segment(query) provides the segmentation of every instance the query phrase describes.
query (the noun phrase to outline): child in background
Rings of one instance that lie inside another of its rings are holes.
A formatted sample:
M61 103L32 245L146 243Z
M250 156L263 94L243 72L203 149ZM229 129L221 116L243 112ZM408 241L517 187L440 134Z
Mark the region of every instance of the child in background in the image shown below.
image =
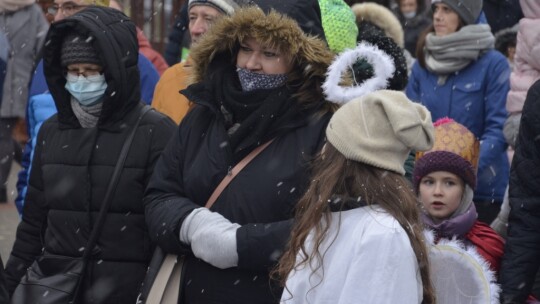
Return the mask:
M435 242L441 238L451 239L456 238L462 241L466 247L474 246L476 250L487 262L492 270L498 273L503 252L504 240L492 229L487 225L477 220L477 214L473 199L473 192L475 188L477 178L476 174L479 155L479 143L475 136L467 128L451 119L443 118L435 122L435 143L432 149L426 152L418 152L413 175L414 179L414 187L423 206L423 212L422 216L425 226L435 231Z
M281 303L434 303L434 295L429 276L429 266L416 199L403 175L405 171L403 165L411 149L426 150L433 145L433 128L430 114L424 106L409 101L402 92L382 90L352 100L337 111L332 118L326 130L327 142L314 165L310 187L298 204L295 225L288 248L282 257L276 272L279 277L286 280Z

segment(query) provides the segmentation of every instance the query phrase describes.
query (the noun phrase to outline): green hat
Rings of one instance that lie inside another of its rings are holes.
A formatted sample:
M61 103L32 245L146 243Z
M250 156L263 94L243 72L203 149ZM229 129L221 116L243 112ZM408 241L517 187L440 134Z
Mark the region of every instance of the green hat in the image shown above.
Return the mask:
M358 33L358 29L356 25L356 19L354 14L348 5L342 0L319 0L319 4L321 11L323 29L330 49L336 53L340 53L346 49L352 49L356 47L356 41Z

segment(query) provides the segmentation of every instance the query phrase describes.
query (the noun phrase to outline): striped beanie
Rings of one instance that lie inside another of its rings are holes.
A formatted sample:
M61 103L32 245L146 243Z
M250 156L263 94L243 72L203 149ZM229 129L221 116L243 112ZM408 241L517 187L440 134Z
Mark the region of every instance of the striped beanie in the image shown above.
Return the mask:
M235 1L231 0L189 0L189 4L188 9L190 9L194 6L199 5L205 5L210 6L225 14L229 15L233 14L235 10L239 8L239 6Z

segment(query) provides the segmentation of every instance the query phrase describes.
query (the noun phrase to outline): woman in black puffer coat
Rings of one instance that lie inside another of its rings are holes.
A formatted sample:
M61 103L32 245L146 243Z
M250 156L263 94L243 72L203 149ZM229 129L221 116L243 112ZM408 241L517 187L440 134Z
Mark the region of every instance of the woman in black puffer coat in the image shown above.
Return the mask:
M321 86L333 55L325 44L317 0L300 0L288 1L263 0L255 1L259 8L245 8L217 21L191 50L190 55L194 63L194 83L181 92L196 104L185 118L157 164L145 196L146 214L151 236L167 253L186 254L181 303L259 303L279 303L281 289L273 289L269 277L269 270L276 264L289 237L296 202L309 184L310 169L309 162L320 150L324 142L324 131L335 107L323 97ZM271 144L239 173L221 194L211 209L203 207L218 184L239 161L253 150L272 139Z
M51 26L44 49L44 69L48 86L59 112L44 123L40 129L34 154L22 221L19 225L14 246L6 267L8 290L12 294L29 265L43 253L75 257L80 257L94 225L125 139L144 109L140 96L139 71L137 67L138 49L135 25L123 13L109 8L92 6ZM140 285L145 275L153 250L144 217L143 194L159 156L175 129L174 121L159 113L150 110L143 118L138 126L101 233L82 282L82 303L135 303ZM87 103L87 97L75 93L70 77L81 80L83 76L88 80L104 75L106 87L97 100ZM88 63L101 68L101 72L89 69Z

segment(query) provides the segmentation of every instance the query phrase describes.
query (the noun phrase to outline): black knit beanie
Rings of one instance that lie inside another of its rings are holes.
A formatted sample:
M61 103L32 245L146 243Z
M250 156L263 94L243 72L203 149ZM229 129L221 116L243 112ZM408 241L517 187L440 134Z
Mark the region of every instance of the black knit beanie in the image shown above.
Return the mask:
M367 22L362 22L360 28L360 32L358 36L358 42L366 42L376 46L392 58L395 68L394 76L388 80L388 85L386 89L399 91L404 90L408 82L408 73L406 60L404 56L403 51L394 41L394 40L386 36L382 30L371 23ZM359 65L353 65L353 72L357 80L363 80L372 77L372 75L363 76L359 74L365 70L362 68L358 69Z
M102 65L101 61L96 51L92 45L92 37L86 37L79 34L68 34L62 43L61 54L61 65L65 67L71 64L80 63L91 63L93 64Z

